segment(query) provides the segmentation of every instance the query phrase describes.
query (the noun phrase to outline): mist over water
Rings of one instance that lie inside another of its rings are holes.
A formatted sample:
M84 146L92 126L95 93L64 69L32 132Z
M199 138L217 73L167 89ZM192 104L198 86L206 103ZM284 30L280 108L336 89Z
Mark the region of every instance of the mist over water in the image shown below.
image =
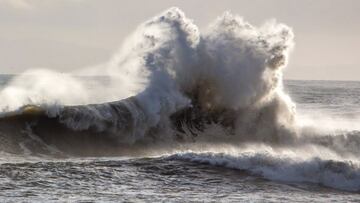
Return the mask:
M356 192L360 191L359 135L357 95L360 85L356 83L297 82L289 81L284 91L282 73L288 62L290 53L294 47L294 35L290 27L272 20L259 27L253 26L237 15L226 12L220 16L205 30L200 30L179 8L171 8L140 25L108 62L96 68L78 70L73 73L60 73L44 69L30 70L9 80L0 89L0 133L3 165L0 170L14 162L69 159L80 156L91 157L131 157L141 164L144 157L154 157L154 167L160 162L169 162L165 169L171 168L171 163L207 164L236 170L240 173L246 172L247 176L288 183L314 184L337 189ZM288 92L299 102L297 109ZM80 164L75 160L73 164Z

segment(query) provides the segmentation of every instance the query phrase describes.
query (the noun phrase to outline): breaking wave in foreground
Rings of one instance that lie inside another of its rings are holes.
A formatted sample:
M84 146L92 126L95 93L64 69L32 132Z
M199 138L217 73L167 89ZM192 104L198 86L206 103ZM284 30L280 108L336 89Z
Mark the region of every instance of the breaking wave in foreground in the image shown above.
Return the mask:
M2 111L0 121L1 151L12 154L24 154L28 156L52 156L56 157L81 156L166 156L170 159L179 159L242 170L267 179L288 182L307 182L350 191L360 191L360 177L359 154L360 139L357 129L338 129L335 133L327 129L322 129L312 124L303 125L296 112L295 105L283 90L282 73L294 44L292 30L285 25L271 20L260 27L252 26L240 17L227 12L214 21L205 32L200 33L198 27L177 8L172 8L139 26L135 32L126 41L122 49L103 67L90 71L94 74L106 74L110 79L109 83L99 85L91 90L84 88L83 82L70 75L57 73L46 70L32 70L17 77L0 91L1 105Z

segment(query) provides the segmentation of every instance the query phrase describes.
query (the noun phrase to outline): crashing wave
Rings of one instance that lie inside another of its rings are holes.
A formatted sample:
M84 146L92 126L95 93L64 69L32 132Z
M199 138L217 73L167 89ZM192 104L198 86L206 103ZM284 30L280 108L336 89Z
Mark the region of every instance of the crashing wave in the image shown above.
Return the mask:
M225 127L231 127L235 133L247 136L261 137L266 140L274 136L279 136L289 130L293 122L294 106L282 91L282 68L286 65L289 52L293 44L293 35L290 28L282 24L271 22L259 28L255 27L244 21L241 17L227 13L217 19L203 35L196 26L179 8L172 8L141 25L127 43L124 50L132 50L127 53L121 52L111 61L109 69L116 69L118 73L142 82L143 90L131 98L116 102L88 105L58 107L55 113L51 111L46 106L42 111L51 119L55 119L68 128L75 131L88 131L105 134L109 137L115 138L118 142L131 144L146 137L155 131L159 134L164 134L174 130L182 132L182 127L194 127L198 130L203 130L206 123L218 123Z

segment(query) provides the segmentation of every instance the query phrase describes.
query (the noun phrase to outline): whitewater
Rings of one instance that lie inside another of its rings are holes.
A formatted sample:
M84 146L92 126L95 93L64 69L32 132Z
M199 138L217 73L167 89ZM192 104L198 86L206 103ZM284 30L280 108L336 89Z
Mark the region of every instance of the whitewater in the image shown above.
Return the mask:
M238 15L226 12L213 21L206 29L202 30L178 8L170 8L138 26L109 61L103 64L66 73L59 73L45 68L31 69L19 75L0 75L0 187L2 191L0 199L8 201L15 197L20 201L138 201L221 201L359 201L360 181L360 129L358 112L359 106L360 82L300 81L283 81L283 74L295 45L294 34L291 28L272 19L259 26L253 26Z

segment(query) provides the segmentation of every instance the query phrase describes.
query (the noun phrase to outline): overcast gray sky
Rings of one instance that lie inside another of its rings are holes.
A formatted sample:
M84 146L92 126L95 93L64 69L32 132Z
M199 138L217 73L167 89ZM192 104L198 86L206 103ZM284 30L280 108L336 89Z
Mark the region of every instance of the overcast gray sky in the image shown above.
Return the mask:
M124 38L136 28L143 21L172 6L176 6L182 9L188 17L194 19L195 23L202 28L224 11L229 10L242 16L252 24L259 25L267 19L274 18L294 28L296 46L285 74L286 79L321 79L360 80L360 1L356 0L230 0L102 0L0 0L0 73L18 73L32 67L44 67L61 71L71 71L72 69L95 65L107 61L118 48Z

